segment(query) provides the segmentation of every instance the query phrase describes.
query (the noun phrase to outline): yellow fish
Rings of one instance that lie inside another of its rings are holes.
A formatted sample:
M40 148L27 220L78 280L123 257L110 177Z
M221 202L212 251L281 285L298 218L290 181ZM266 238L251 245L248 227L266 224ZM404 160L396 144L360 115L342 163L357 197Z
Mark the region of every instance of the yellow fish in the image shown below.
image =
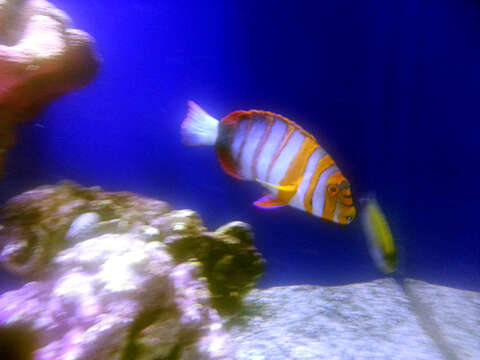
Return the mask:
M382 211L378 203L374 197L370 196L367 200L361 212L361 221L367 240L370 253L377 267L387 274L395 271L397 267L397 253L393 237L389 226L385 216Z
M348 224L353 220L356 214L349 183L330 156L317 142L314 137L294 122L280 115L271 112L255 110L232 112L219 121L208 114L196 104L190 101L188 114L181 127L182 142L187 145L211 145L215 147L221 167L230 175L238 179L255 181L267 189L269 194L254 202L255 206L265 209L271 209L287 205L294 207L329 221L341 224Z

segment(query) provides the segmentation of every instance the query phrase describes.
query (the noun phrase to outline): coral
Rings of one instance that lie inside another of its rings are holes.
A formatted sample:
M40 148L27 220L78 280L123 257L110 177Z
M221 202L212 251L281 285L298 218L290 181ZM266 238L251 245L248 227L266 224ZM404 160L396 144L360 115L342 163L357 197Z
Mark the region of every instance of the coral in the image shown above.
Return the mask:
M80 30L70 28L70 19L66 14L45 0L0 0L0 165L2 170L7 149L14 144L15 134L15 126L32 118L47 104L57 97L63 94L85 85L96 75L99 65L99 61L93 50L93 39L86 33Z
M42 279L49 276L52 261L58 252L86 239L106 234L127 234L137 235L146 241L155 241L162 242L176 263L197 262L201 265L202 275L206 278L214 306L221 314L234 312L240 307L242 298L253 286L263 271L264 261L253 245L253 236L248 225L240 222L233 222L223 226L213 232L208 232L198 215L193 210L173 210L164 202L151 199L127 192L104 192L99 187L83 188L67 181L55 186L42 186L19 195L9 200L2 211L3 228L0 228L0 262L12 272L28 279Z
M4 229L0 231L0 242L2 249L0 253L0 260L6 268L16 274L29 278L41 277L44 272L49 270L47 266L58 251L67 247L71 243L76 241L75 234L78 224L71 229L66 240L66 235L75 219L80 216L84 217L86 213L97 213L102 222L94 225L99 227L97 234L101 233L129 231L131 227L142 224L169 211L168 205L164 202L144 198L127 192L112 193L102 192L99 187L82 188L68 182L64 182L58 186L44 186L28 191L9 200L2 211ZM85 227L83 231L89 231Z
M242 222L231 222L212 232L207 231L197 213L191 210L173 210L164 202L125 192L105 192L100 187L83 188L71 182L64 182L54 186L41 186L10 199L1 212L0 239L0 262L10 271L31 281L19 289L0 295L0 331L9 339L21 337L27 339L22 353L0 341L0 351L30 359L28 352L37 360L64 359L232 359L231 341L225 331L221 315L234 313L263 270L264 261L253 245L251 229Z
M252 240L253 236L248 225L241 222L232 222L219 228L213 232L193 233L186 230L186 233L169 234L164 241L169 247L172 254L177 260L182 261L193 256L202 263L205 275L209 281L211 293L215 296L212 300L216 307L224 314L233 313L240 308L242 298L253 286L263 271L264 263L260 257L254 257L252 252L253 246ZM174 222L174 226L181 227L180 222ZM178 221L178 216L173 217ZM191 222L195 223L195 218ZM185 229L189 226L185 225Z
M230 359L232 354L224 331L221 318L209 305L209 293L205 281L198 277L199 267L191 263L176 264L166 250L166 246L159 242L148 242L134 234L106 234L79 243L57 254L52 264L53 269L48 279L41 282L30 282L19 290L6 293L0 297L0 324L13 326L20 323L34 331L36 344L35 359L117 359L124 358L147 359Z

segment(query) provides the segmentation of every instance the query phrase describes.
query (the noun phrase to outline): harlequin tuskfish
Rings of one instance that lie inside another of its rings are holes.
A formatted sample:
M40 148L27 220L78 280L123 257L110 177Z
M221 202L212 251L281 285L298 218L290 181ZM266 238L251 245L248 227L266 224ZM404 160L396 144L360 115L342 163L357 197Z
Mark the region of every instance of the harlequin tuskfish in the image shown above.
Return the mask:
M233 112L218 121L193 102L189 102L189 111L181 127L182 142L187 145L211 145L215 146L219 161L223 169L230 175L238 179L256 181L268 190L269 194L254 202L257 207L266 208L274 208L287 205L303 210L318 217L341 224L348 224L354 219L356 212L353 202L350 185L329 154L316 142L315 138L296 123L280 115L271 112L254 110Z
M386 218L374 196L370 195L365 201L365 205L361 211L361 221L366 236L370 254L376 265L379 269L386 273L390 273L396 270L397 264L397 253L392 234Z

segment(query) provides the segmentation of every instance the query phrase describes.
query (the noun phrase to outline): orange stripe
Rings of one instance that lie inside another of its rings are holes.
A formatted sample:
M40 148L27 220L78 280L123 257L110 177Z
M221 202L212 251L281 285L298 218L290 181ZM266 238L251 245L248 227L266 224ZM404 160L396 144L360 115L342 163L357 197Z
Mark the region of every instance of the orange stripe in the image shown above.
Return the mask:
M339 184L345 179L341 172L339 171L329 177L326 182L326 186L324 190L325 192L325 197L323 213L322 218L332 221L335 213L336 203L337 205L338 194L334 195L329 195L327 188L329 184Z
M269 115L266 117L267 125L266 129L261 139L256 148L254 153L251 171L252 173L252 178L255 180L257 177L257 165L259 156L271 132L272 127L274 122L272 116Z
M353 199L351 195L351 191L350 188L349 188L342 190L340 197L341 197L341 203L344 205L349 206L353 206Z
M261 117L262 118L272 117L274 121L280 121L286 124L287 126L291 126L300 131L301 134L307 137L314 139L313 135L312 135L305 130L299 125L293 121L279 114L267 111L255 110L249 110L247 111L235 111L229 114L222 119L221 122L227 124L236 124L240 121L247 118Z
M244 136L242 140L242 141L236 161L237 161L237 163L241 164L241 160L244 147L245 146L248 135L252 127L253 123L252 119L250 118L248 121L247 130L246 128Z
M291 126L295 127L295 129L299 130L301 134L314 140L316 139L309 133L305 130L299 125L293 121L279 114L274 113L266 111L256 110L250 110L245 112L251 114L251 116L259 116L263 117L272 116L274 120L282 121L284 123L289 126Z
M266 177L266 181L268 182L271 171L273 167L281 152L288 142L296 128L292 126L288 125L287 130L284 135L280 144L277 148L273 156L268 168Z
M307 163L311 155L315 149L319 147L316 143L314 139L307 137L302 144L301 148L298 152L296 156L290 165L284 177L280 183L281 186L296 184L297 188L303 177ZM296 192L296 188L295 191L279 191L278 195L278 199L282 200L283 202L288 203L295 194Z
M321 158L318 162L317 166L312 176L306 193L304 197L304 208L308 213L312 213L312 199L313 193L318 182L320 175L327 169L331 166L335 164L332 158L327 154Z

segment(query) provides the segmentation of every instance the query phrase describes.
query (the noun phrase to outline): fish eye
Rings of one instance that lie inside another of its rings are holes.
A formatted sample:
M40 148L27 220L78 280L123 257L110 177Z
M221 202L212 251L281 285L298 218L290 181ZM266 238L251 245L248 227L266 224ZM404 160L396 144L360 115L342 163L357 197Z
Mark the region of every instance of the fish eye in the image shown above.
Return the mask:
M328 194L331 196L334 196L338 194L339 190L338 186L334 184L329 184L327 187Z
M353 217L351 216L347 216L346 219L349 224L353 219Z

